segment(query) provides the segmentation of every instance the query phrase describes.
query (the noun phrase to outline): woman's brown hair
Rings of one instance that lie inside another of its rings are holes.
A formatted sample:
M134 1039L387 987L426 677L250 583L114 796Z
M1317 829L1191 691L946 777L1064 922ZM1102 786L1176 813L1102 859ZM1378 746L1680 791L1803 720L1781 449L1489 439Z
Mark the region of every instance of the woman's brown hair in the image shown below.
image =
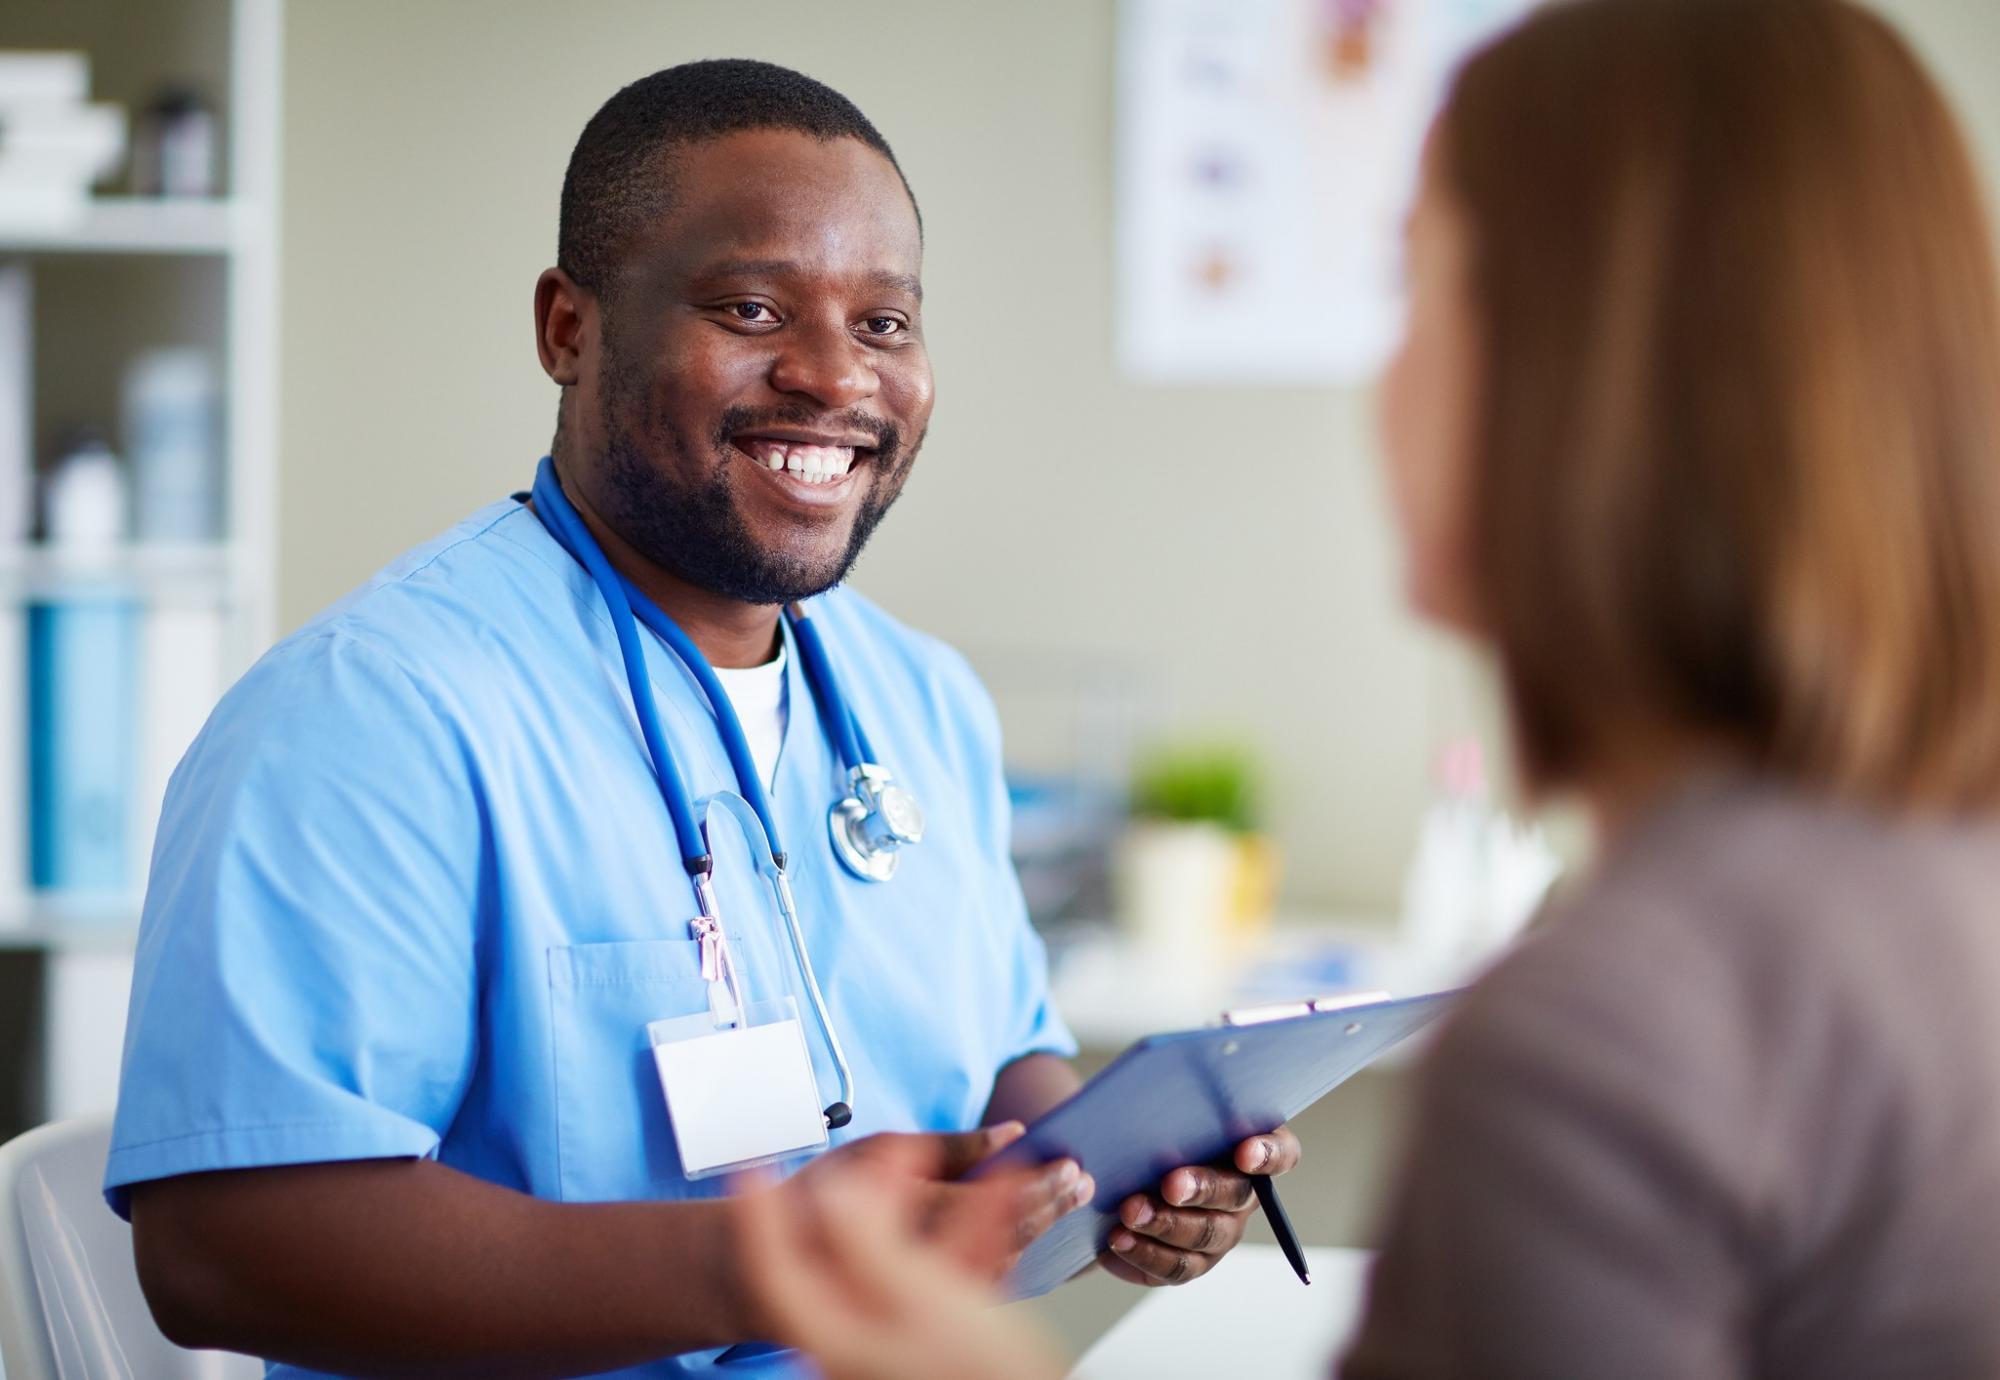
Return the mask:
M1570 0L1545 10L1472 60L1457 78L1434 144L1437 186L1465 219L1472 247L1471 296L1484 362L1471 526L1476 599L1495 642L1527 776L1543 788L1605 765L1637 731L1723 740L1762 769L1844 796L1892 806L1979 810L2000 804L2000 304L1991 234L1965 142L1933 83L1886 23L1845 0Z

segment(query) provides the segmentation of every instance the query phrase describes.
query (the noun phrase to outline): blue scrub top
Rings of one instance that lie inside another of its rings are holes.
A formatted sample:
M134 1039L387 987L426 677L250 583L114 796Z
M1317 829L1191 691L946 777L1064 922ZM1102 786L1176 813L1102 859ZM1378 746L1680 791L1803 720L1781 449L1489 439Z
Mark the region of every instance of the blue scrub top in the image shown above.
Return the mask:
M165 802L144 910L105 1194L123 1215L130 1183L201 1170L422 1155L499 1184L562 1202L717 1195L724 1184L683 1177L645 1034L647 1022L707 1009L688 919L695 909L635 718L611 624L595 585L517 500L504 500L405 556L268 653L225 697L173 777ZM835 1143L886 1130L958 1130L978 1124L1000 1068L1032 1052L1075 1052L1048 998L1045 960L1009 861L1009 814L994 707L963 658L842 588L810 602L845 692L880 757L928 811L928 834L888 885L856 881L834 859L825 815L846 787L795 654L786 659L790 715L772 794L809 947L855 1077L854 1119ZM755 998L798 997L825 1102L838 1083L748 843L716 813L711 829L720 907ZM691 676L655 637L641 631L664 731L693 797L736 788L713 718ZM639 1377L745 1373L698 1352L618 1374Z

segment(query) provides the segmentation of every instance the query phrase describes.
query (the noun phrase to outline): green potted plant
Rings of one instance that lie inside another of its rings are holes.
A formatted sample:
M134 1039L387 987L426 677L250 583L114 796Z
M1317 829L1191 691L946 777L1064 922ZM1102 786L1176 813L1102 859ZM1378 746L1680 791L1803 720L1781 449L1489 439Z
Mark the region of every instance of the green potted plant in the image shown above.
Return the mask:
M1144 755L1135 770L1131 825L1121 843L1115 871L1121 924L1142 944L1194 958L1214 953L1232 936L1257 928L1269 917L1277 874L1276 850L1260 832L1263 784L1254 753L1236 742L1187 742L1163 745Z

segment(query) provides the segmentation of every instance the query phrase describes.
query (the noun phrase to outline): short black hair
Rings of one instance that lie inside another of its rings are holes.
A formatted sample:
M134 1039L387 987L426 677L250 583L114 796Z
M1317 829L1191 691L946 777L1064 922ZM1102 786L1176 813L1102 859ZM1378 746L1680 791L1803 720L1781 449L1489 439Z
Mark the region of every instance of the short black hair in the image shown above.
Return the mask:
M852 102L831 88L799 72L765 61L714 58L666 68L629 84L605 102L583 129L569 160L561 193L557 266L578 284L601 296L630 237L671 205L670 176L660 155L672 148L749 130L776 129L801 132L823 140L852 137L881 153L909 186L886 139Z

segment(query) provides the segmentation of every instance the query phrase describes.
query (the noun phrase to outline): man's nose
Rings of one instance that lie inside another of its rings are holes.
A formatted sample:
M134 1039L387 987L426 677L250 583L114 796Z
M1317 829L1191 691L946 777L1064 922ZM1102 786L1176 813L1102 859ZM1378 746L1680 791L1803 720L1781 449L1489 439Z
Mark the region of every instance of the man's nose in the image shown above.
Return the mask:
M847 408L875 395L880 381L864 345L843 326L829 326L790 331L771 367L769 380L773 388L782 393L807 397L825 409Z

